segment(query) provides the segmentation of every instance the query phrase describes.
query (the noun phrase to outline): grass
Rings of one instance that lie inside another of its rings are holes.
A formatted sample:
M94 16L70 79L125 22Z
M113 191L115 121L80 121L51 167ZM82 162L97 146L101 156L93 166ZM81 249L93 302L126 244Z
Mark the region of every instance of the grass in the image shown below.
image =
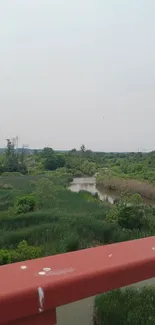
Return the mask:
M0 248L9 248L14 249L22 240L26 240L28 244L36 246L41 245L45 246L45 255L63 252L68 249L67 247L74 247L75 245L73 238L76 238L76 243L77 247L82 248L126 240L143 236L143 234L138 231L128 232L119 228L117 224L109 224L106 217L111 207L105 203L85 192L77 193L71 191L61 186L51 187L51 196L49 195L46 201L43 196L44 194L46 199L46 193L42 193L42 203L38 206L34 212L17 215L16 211L13 206L17 196L29 193L35 193L36 185L30 181L39 178L29 177L12 177L11 178L13 189L9 190L0 190L0 202L1 206L0 217ZM24 182L20 181L24 178Z
M94 230L90 229L90 234L88 234L88 224L92 224L92 228L93 228L93 221L100 225L105 217L109 207L95 200L90 201L84 197L84 195L76 193L72 193L71 191L60 186L55 187L51 196L48 200L48 204L46 205L47 202L43 200L41 207L37 208L36 211L29 213L17 215L15 209L13 207L17 197L30 193L35 192L36 185L30 181L38 180L38 178L26 176L20 177L7 177L7 183L11 184L14 189L4 190L5 189L0 190L0 248L16 248L21 240L26 240L28 244L37 245L45 245L48 249L48 253L51 254L56 251L57 243L60 241L65 243L66 240L70 240L70 235L73 234L79 239L80 247L86 247L86 241L89 246L95 237ZM6 180L1 178L5 185ZM81 230L83 233L83 238L81 235ZM60 252L60 246L57 251Z
M122 192L126 192L137 193L139 194L146 199L155 200L155 188L153 184L147 182L141 181L134 179L127 179L110 175L98 175L97 178L97 185L99 186L103 186L108 189L111 190L115 190L121 193Z
M149 287L144 287L140 289L132 288L132 287L121 290L120 289L113 291L107 293L96 297L95 301L94 320L94 325L138 325L151 325L155 324L155 291L153 287L147 286Z

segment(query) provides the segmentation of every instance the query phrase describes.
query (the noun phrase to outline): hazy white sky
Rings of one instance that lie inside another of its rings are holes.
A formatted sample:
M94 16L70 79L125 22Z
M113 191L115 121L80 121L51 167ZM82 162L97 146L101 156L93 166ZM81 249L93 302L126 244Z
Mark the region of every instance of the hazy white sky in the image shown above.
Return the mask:
M4 0L0 0L0 147L4 146L6 138L18 135L20 144L27 144L31 147L40 148L46 146L50 146L56 149L78 148L83 143L89 148L97 150L114 151L133 151L139 148L150 149L155 149L155 0Z

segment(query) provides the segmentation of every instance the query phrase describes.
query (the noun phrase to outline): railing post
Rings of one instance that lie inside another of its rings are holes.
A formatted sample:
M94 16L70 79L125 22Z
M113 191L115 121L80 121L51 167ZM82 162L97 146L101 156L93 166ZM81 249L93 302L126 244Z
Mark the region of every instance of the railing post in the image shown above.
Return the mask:
M9 325L56 325L56 309L52 309L54 310L48 310L39 314L28 317L26 317L22 319L18 319L15 321L8 324Z

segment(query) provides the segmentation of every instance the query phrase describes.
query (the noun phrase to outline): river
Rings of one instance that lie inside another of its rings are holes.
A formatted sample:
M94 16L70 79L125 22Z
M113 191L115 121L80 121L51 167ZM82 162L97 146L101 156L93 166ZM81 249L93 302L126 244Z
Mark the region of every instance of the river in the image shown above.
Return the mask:
M111 203L109 204L114 204L116 200L118 200L120 197L120 193L116 191L109 190L100 185L101 186L96 186L96 182L95 177L82 177L80 178L74 178L72 183L70 184L69 189L74 192L79 192L80 190L84 190L94 194L97 192L101 200L104 201ZM144 203L149 204L155 206L155 202L151 200L145 199L143 199Z
M82 177L80 178L74 178L72 183L70 184L69 189L74 192L78 192L82 190L84 190L94 194L97 192L101 200L106 201L107 201L112 204L114 204L114 200L119 198L119 194L117 192L113 191L109 191L101 187L97 187L95 177Z
M64 306L57 308L57 324L60 325L92 325L94 300L94 297L89 297L89 298ZM69 189L74 192L78 192L81 190L85 190L90 192L93 194L97 192L99 195L100 199L104 201L108 201L109 203L114 204L115 203L115 199L119 199L120 195L115 191L109 191L105 189L102 187L96 187L95 177L84 177L82 178L74 178L73 182L70 184ZM136 286L141 287L139 286L150 285L155 284L155 279L151 279L151 280L144 281L136 284ZM143 200L147 203L152 204L150 205L155 205L155 202L154 202L147 200Z

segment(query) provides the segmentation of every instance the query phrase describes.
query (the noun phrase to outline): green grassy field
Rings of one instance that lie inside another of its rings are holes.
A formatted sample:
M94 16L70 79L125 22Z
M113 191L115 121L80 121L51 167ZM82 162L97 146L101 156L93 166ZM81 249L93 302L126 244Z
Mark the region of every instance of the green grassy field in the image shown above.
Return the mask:
M75 250L97 245L121 241L139 237L143 235L137 230L129 231L125 231L120 228L117 223L108 222L107 215L111 209L110 205L102 202L98 199L87 193L74 193L67 189L67 182L66 178L61 177L61 183L64 178L64 185L60 184L60 175L54 172L52 177L43 178L35 176L25 176L17 177L13 176L9 178L1 178L0 184L9 184L13 187L10 189L0 189L0 249L16 249L20 242L24 240L30 245L37 247L43 246L42 256L52 254L61 253L67 251ZM36 197L36 206L34 211L18 214L16 208L16 202L18 198L31 194Z

